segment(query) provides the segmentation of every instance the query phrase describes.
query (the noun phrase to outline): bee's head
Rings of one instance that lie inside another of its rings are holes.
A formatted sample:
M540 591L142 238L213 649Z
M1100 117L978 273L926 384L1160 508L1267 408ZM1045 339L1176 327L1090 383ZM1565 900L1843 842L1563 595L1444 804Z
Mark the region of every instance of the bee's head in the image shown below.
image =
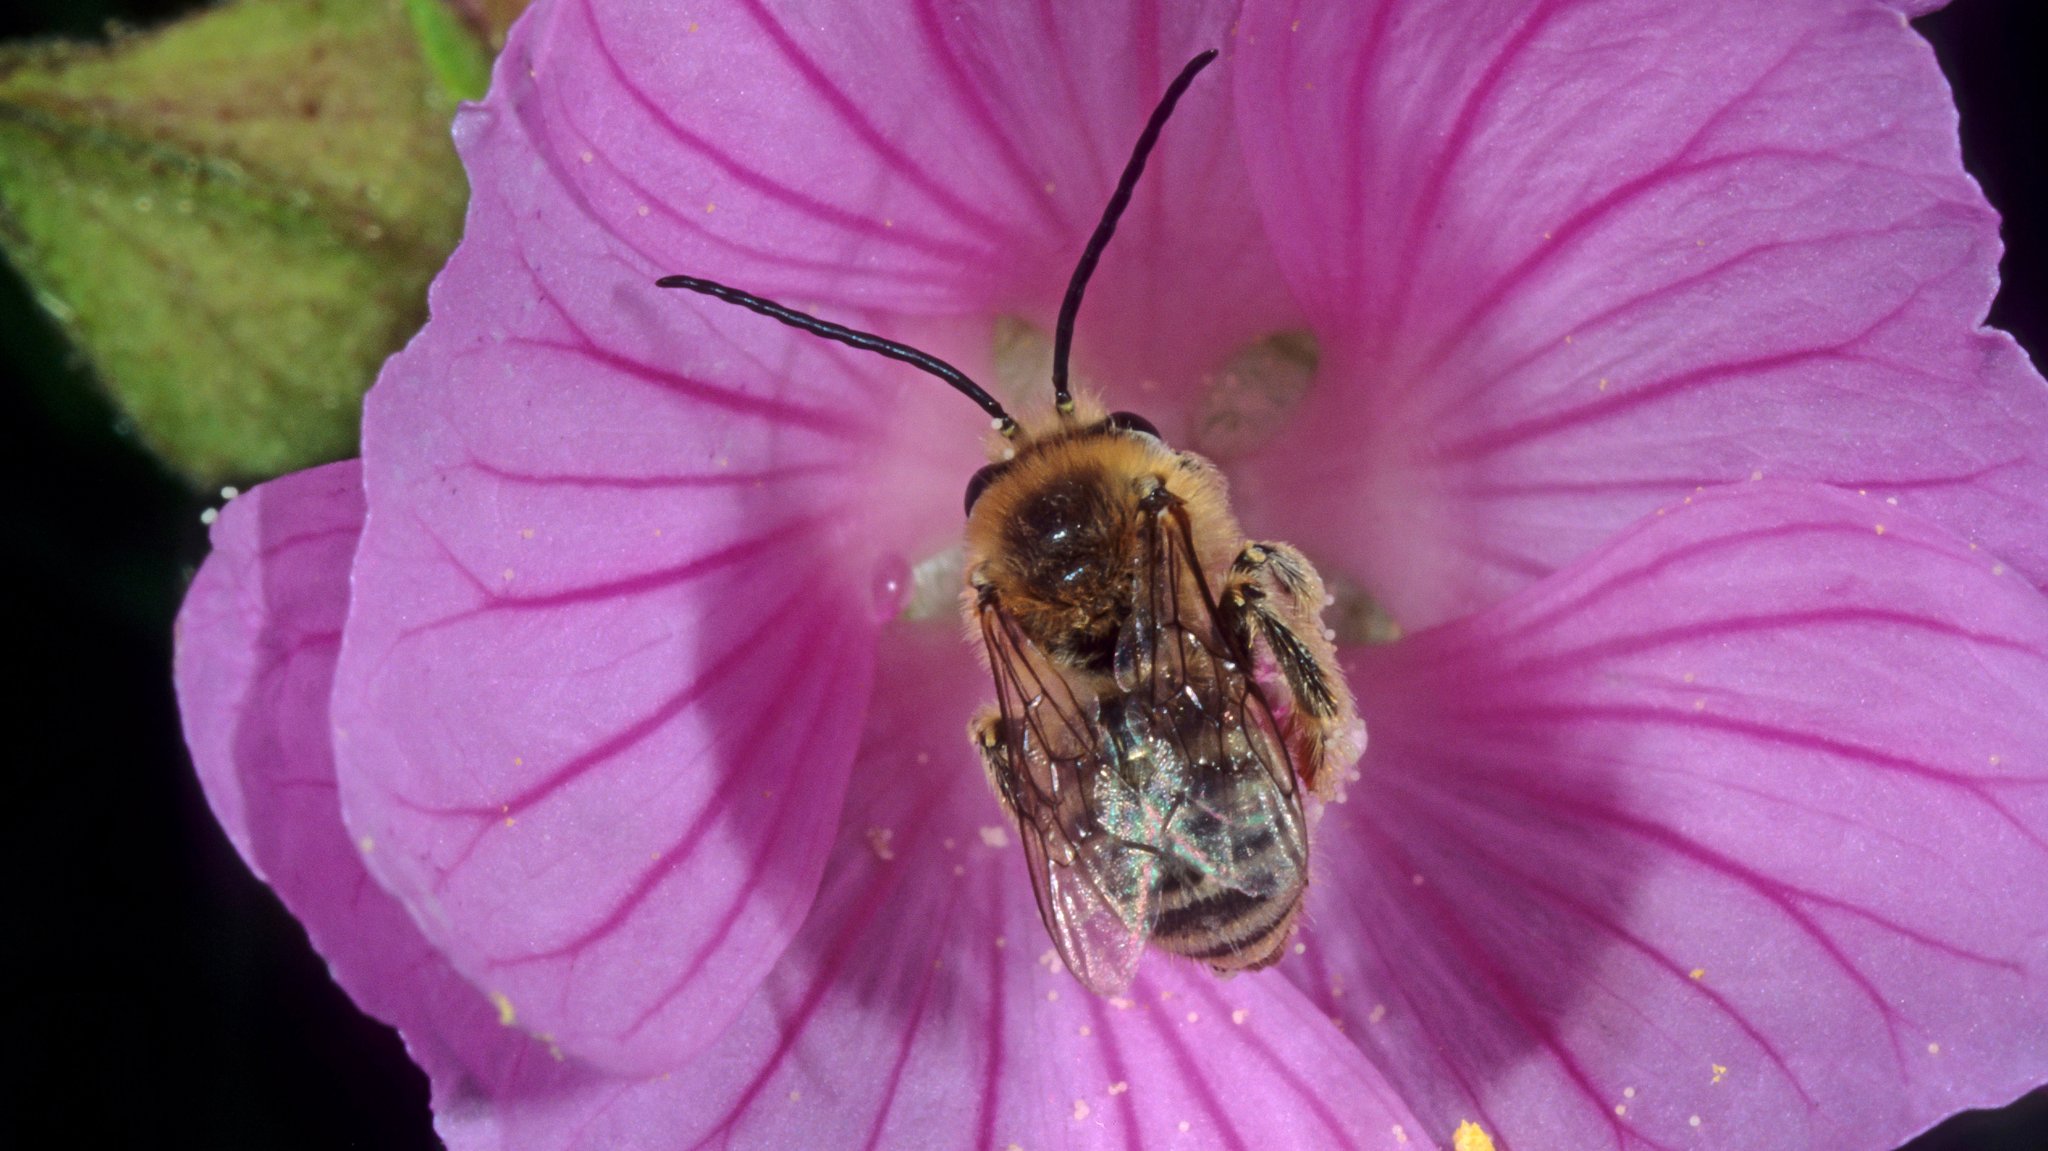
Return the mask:
M1155 426L1144 417L1128 411L1115 411L1084 427L1064 434L1071 437L1091 437L1117 435L1142 437L1163 444L1163 438ZM965 489L964 512L971 516L978 501L988 488L1011 469L1022 456L1044 441L1027 441L1021 452L981 467L970 478Z

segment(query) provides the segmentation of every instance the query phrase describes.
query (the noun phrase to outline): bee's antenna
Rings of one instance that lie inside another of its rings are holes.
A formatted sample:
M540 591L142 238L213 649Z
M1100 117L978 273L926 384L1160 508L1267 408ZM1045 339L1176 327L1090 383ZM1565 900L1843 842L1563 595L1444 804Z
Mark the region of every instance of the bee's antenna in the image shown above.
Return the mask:
M756 312L803 331L904 362L940 378L979 405L997 421L998 430L1006 437L1016 434L1016 423L993 397L956 367L934 356L904 344L826 321L755 295L701 278L673 274L656 281L658 287L688 289Z
M1112 236L1167 119L1194 78L1219 55L1217 49L1203 51L1188 62L1167 89L1140 136L1125 169L1071 277L1057 322L1052 376L1057 408L1062 413L1070 413L1074 407L1068 380L1068 364L1074 326L1085 287Z

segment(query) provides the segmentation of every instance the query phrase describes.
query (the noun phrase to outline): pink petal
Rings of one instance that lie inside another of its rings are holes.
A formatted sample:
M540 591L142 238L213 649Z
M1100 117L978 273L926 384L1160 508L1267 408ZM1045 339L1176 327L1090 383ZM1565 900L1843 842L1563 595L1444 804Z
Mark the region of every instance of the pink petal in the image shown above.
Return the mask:
M1419 1114L1438 1123L1473 1114L1504 1148L1888 1148L1955 1110L2002 1103L2048 1078L2048 698L2048 602L2013 569L1887 501L1802 485L1761 483L1706 493L1482 615L1355 658L1353 680L1374 734L1362 784L1322 822L1308 961L1285 970L1338 1013Z
M906 0L838 7L755 0L682 12L653 0L606 4L571 0L538 8L513 50L525 69L507 73L492 103L523 119L538 161L565 183L570 208L601 226L617 251L648 272L689 272L839 315L854 307L883 313L964 316L961 358L986 357L990 317L1013 312L1050 328L1071 270L1149 113L1175 71L1199 50L1223 45L1235 13L1225 0L1171 5L1145 0L1062 6ZM1090 292L1079 328L1081 365L1128 401L1186 385L1244 339L1289 321L1296 311L1258 228L1231 118L1227 66L1206 75L1182 103ZM913 403L958 407L921 379Z
M1449 1133L1423 1129L1325 1015L1271 972L1222 982L1190 965L1150 959L1127 1001L1100 1001L1056 965L1022 869L1022 855L964 741L965 716L989 691L985 673L948 628L920 628L888 645L872 719L817 912L729 1032L692 1065L649 1081L551 1091L510 1089L470 1127L445 1126L457 1148L927 1147L1132 1148L1159 1146L1269 1148L1429 1146Z
M1248 7L1239 61L1238 114L1275 248L1325 344L1325 383L1260 478L1287 537L1352 565L1405 623L1418 627L1483 605L1574 558L1653 507L1703 485L1751 477L1810 478L1895 496L2008 559L2036 583L2048 578L2041 443L2048 432L2048 391L2008 336L1979 328L1996 286L1997 219L1960 165L1953 104L1928 47L1892 8L1869 2L1606 0L1591 3L1318 5L1262 0Z
M399 905L371 879L362 862L365 849L342 825L330 748L327 702L347 603L349 566L364 516L359 466L352 461L296 474L259 487L228 505L212 532L214 551L195 578L177 623L176 682L188 743L209 803L246 863L278 892L328 963L335 978L364 1010L402 1029L412 1056L432 1076L436 1108L455 1106L462 1084L516 1062L532 1041L497 1024L492 1006L433 951Z
M489 108L467 114L458 133L476 179L467 241L435 285L433 324L388 366L367 404L363 451L369 509L334 702L343 803L353 827L381 845L370 866L467 978L509 1002L522 1024L605 1066L649 1071L673 1066L722 1030L803 919L824 860L866 700L877 618L869 584L890 558L855 532L867 450L859 437L875 391L862 363L734 309L695 315L608 252L609 241L532 162L518 121Z

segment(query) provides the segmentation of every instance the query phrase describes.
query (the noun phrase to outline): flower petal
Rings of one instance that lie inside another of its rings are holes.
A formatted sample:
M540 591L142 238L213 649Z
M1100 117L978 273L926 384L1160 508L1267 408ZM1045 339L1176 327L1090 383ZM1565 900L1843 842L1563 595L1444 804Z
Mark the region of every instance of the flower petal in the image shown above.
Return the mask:
M1324 380L1263 478L1291 539L1352 565L1410 628L1480 607L1574 558L1655 506L1704 485L1765 476L1819 480L1911 499L1915 508L2004 556L2037 584L2048 579L2047 389L2008 336L1979 328L1996 286L1997 219L1960 165L1953 104L1930 51L1893 8L1861 0L1819 3L1598 0L1591 2L1319 5L1263 0L1248 7L1239 73L1239 117L1275 246L1325 345Z
M250 869L270 883L302 924L338 982L364 1010L401 1029L413 1058L431 1075L436 1109L456 1107L462 1085L517 1060L532 1040L498 1025L491 1005L431 949L400 905L370 878L362 859L375 843L353 839L343 825L335 788L327 704L348 597L348 570L364 517L359 465L352 461L291 475L248 492L225 508L212 533L214 550L195 578L177 623L176 682L188 742L207 800Z
M1805 485L1764 483L1710 491L1482 615L1356 657L1352 678L1374 734L1362 784L1322 822L1307 963L1288 969L1311 994L1337 983L1347 994L1333 1005L1418 1113L1439 1123L1475 1113L1504 1148L1888 1148L1954 1110L2002 1103L2048 1078L2048 884L2048 599L1998 560L1884 501Z
M384 372L365 409L364 467L369 509L334 702L341 795L352 826L381 844L370 866L466 977L510 1003L522 1024L611 1069L670 1068L720 1032L804 917L829 845L867 694L876 622L894 609L870 593L879 565L902 562L856 529L869 460L863 409L875 394L867 360L732 308L698 318L662 294L533 157L519 120L490 105L467 113L457 128L475 189L465 243L435 284L433 322Z
M606 4L569 0L538 9L509 51L536 79L514 70L501 97L583 211L647 269L705 276L810 309L973 316L980 355L987 356L990 317L1014 312L1050 329L1069 275L1153 106L1183 62L1226 37L1235 5L1222 0L1185 4L1132 0L1063 7L904 0L847 7L750 0L680 15L659 0ZM1112 385L1183 386L1237 345L1292 318L1297 312L1252 216L1250 189L1229 113L1228 76L1209 75L1184 99L1093 285L1079 330L1081 364Z
M477 1118L485 1127L454 1144L511 1148L1090 1147L1202 1146L1275 1148L1428 1146L1449 1132L1425 1132L1348 1040L1285 981L1269 973L1222 981L1188 964L1150 958L1127 1000L1100 1001L1060 968L1038 919L1019 848L965 743L965 717L988 690L985 673L948 628L922 628L891 636L870 728L817 913L728 1033L695 1064L651 1081L564 1092L510 1091Z

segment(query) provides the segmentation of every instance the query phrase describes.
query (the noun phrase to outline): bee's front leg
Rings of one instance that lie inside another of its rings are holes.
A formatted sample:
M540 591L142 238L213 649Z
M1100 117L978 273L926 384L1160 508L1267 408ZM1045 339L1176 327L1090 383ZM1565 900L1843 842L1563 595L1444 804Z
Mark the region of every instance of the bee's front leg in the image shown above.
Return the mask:
M968 732L970 740L983 764L991 786L1004 810L1014 825L1016 816L1011 790L1015 785L1015 774L1011 765L1008 746L1003 728L1004 720L998 709L993 706L983 706L970 722Z
M1249 543L1235 560L1225 581L1222 608L1228 625L1248 651L1261 640L1277 665L1293 703L1293 733L1301 777L1317 795L1331 799L1341 790L1341 780L1363 749L1364 730L1351 693L1336 662L1335 649L1321 623L1326 594L1320 577L1302 554L1284 543Z

